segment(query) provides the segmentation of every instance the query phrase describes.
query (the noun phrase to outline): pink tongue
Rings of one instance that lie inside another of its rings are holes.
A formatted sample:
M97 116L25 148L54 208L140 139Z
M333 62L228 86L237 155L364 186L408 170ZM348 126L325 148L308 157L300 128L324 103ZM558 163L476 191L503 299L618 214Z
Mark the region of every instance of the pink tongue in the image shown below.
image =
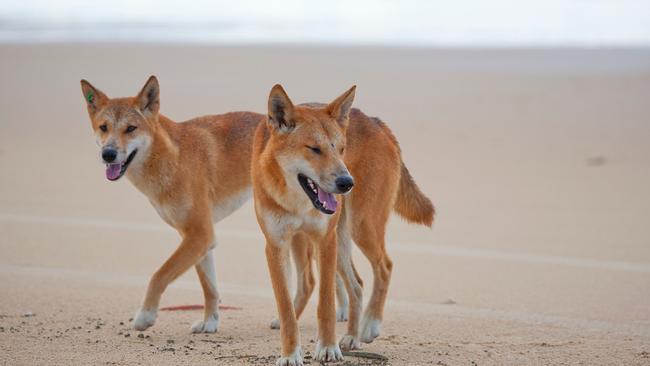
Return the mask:
M322 203L326 203L326 208L331 211L336 211L337 206L337 202L333 194L325 192L321 189L319 187L318 192L318 198Z
M112 180L119 178L121 170L121 164L108 164L106 170L106 175L107 179Z

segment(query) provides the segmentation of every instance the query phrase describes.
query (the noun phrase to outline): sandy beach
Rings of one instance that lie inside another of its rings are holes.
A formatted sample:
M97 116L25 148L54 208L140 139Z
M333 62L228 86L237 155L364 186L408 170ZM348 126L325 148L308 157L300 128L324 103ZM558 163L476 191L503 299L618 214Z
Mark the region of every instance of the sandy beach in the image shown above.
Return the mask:
M0 365L260 365L273 364L279 353L279 333L268 327L276 312L264 254L264 244L250 203L217 225L217 274L224 305L242 308L223 311L218 334L190 335L190 324L202 316L201 311L161 312L153 329L134 332L129 321L140 304L148 279L179 243L177 234L165 225L148 202L125 178L115 183L106 181L78 82L84 77L110 96L134 96L152 73L161 81L161 113L177 121L235 110L265 111L268 92L275 83L282 83L295 102L329 101L355 83L358 87L355 106L386 121L401 143L404 159L419 186L435 203L438 214L432 230L407 224L394 216L387 235L394 268L381 336L363 350L385 356L385 361L346 356L345 365L650 365L650 49L574 49L510 50L284 46L189 46L122 44L0 45ZM193 270L183 276L163 295L162 306L202 303L202 292ZM314 296L301 321L302 344L308 355L314 353L316 329ZM365 258L356 250L355 261L366 283L373 277ZM339 323L336 334L343 336L346 324Z

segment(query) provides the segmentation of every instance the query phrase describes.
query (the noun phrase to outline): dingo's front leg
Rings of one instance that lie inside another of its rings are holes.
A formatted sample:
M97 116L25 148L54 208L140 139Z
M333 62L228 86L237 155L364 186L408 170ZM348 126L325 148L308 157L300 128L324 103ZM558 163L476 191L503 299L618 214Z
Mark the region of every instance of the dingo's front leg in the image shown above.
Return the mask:
M320 280L319 285L319 301L317 310L319 339L317 345L315 353L315 359L319 361L341 361L343 358L342 353L336 339L336 315L335 292L335 281L337 268L336 253L337 247L336 232L332 229L318 244L318 255Z
M216 272L214 256L214 248L209 250L203 259L195 266L204 294L205 305L204 314L204 319L196 322L192 325L191 329L193 333L213 333L217 331L219 326L219 315L218 311L219 297L216 280Z
M154 324L156 318L160 300L162 294L169 284L186 271L192 266L198 263L205 255L214 239L212 224L208 222L208 225L204 224L195 225L183 233L183 240L176 250L152 277L149 283L143 305L134 318L134 328L141 331L145 330Z
M303 365L302 354L299 342L299 330L295 312L288 287L286 271L288 271L289 259L288 261L289 249L287 243L277 243L272 242L267 239L266 250L266 255L272 284L275 296L280 324L280 332L282 341L281 358L277 361L276 365L280 366L299 365Z

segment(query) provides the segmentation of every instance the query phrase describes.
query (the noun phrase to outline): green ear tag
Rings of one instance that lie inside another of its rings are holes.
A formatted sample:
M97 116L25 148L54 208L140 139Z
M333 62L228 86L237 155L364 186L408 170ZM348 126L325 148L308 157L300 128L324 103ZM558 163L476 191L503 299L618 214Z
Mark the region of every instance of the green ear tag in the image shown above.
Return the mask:
M87 101L90 103L92 103L94 99L94 96L92 91L89 91L86 96Z

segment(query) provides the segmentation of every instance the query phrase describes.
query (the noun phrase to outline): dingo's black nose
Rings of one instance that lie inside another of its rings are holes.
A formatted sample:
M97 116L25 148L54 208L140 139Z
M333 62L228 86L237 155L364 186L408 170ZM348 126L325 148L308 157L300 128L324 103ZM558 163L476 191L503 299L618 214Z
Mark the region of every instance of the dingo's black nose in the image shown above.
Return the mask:
M117 151L115 149L107 148L102 151L102 157L104 161L108 163L112 163L116 159L117 155Z
M340 194L341 193L345 193L351 190L354 185L354 181L352 177L348 175L344 176L343 176L336 178L335 183Z

